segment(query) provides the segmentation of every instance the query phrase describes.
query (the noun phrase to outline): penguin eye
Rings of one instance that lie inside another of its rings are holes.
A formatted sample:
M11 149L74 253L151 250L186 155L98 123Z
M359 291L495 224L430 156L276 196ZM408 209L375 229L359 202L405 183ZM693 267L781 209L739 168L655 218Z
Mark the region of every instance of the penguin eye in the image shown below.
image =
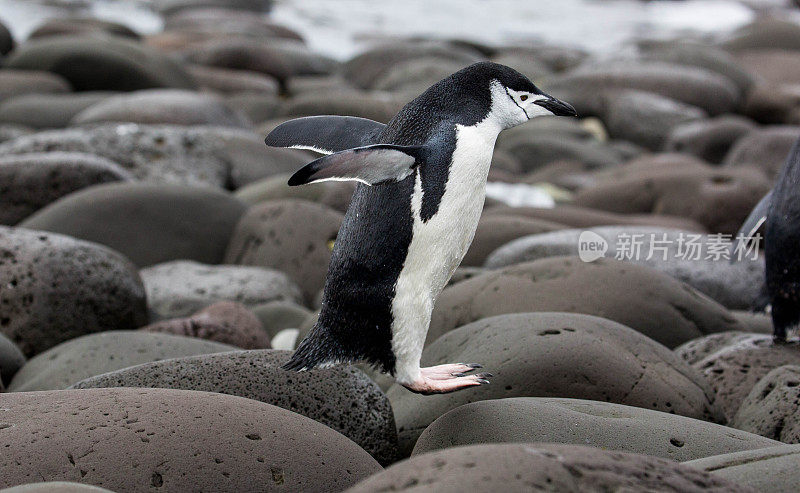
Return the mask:
M528 99L528 95L524 95L524 94L520 96L520 100L522 101L526 101Z

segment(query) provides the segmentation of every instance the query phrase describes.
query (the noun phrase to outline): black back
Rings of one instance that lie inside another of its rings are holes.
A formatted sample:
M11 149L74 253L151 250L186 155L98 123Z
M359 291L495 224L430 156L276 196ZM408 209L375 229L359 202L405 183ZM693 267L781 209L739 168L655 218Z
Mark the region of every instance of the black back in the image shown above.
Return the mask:
M786 328L797 324L800 319L800 192L800 139L793 147L773 189L771 203L765 226L765 252L767 289L772 302L772 316L776 336L784 339Z
M413 221L411 203L417 172L421 175L423 194L421 216L423 221L429 220L437 211L444 193L456 140L456 124L471 126L483 120L491 109L490 83L494 78L514 90L540 92L527 78L510 68L495 63L483 62L469 66L434 85L405 106L386 126L378 138L377 143L404 145L433 144L424 164L416 172L400 182L390 182L374 186L358 185L336 240L327 277L320 316L316 326L298 349L287 368L309 368L320 362L364 360L388 372L394 372L395 357L391 349L392 302L396 283L402 269L412 237Z

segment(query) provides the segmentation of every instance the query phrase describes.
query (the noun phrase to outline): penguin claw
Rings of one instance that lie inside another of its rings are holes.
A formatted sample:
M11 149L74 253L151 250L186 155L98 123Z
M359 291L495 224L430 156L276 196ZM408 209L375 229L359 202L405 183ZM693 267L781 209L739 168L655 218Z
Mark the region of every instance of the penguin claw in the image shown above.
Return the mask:
M480 364L474 363L465 363L464 365L469 367L473 369L479 369L484 367Z
M457 364L448 364L425 368L420 369L420 377L415 381L401 384L413 392L426 395L451 392L474 386L485 385L489 383L488 378L492 377L492 374L487 372L474 374L467 374L481 365L470 365L459 363Z

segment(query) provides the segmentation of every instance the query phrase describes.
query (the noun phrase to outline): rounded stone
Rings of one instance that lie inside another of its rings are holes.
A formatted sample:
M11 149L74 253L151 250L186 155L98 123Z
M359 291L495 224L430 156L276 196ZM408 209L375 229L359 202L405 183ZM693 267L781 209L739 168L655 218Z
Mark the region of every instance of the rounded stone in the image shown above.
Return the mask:
M667 62L642 60L625 60L613 62L585 64L563 75L548 82L546 89L552 94L571 103L581 115L602 115L605 101L603 95L621 90L636 90L650 92L702 109L712 116L735 111L741 101L741 92L731 80L709 70Z
M115 330L87 335L66 341L30 359L25 366L17 372L8 388L10 392L25 392L39 390L53 390L64 389L75 383L90 377L140 364L183 356L230 351L238 348L226 344L194 338L165 334L123 330Z
M237 225L224 258L224 263L269 267L283 271L301 287L307 302L311 301L324 284L333 245L343 217L340 213L322 205L302 200L279 200L261 203L250 208Z
M442 336L422 352L422 367L461 361L481 363L485 370L493 374L490 385L474 387L453 393L420 396L395 383L387 393L395 413L402 449L408 450L427 426L444 413L466 403L500 398L533 396L575 398L613 402L717 422L721 417L713 402L713 395L700 375L665 347L627 327L607 319L580 314L544 312L510 314L487 318L465 325Z
M797 117L798 108L800 108L800 92L797 85L780 85L763 82L756 85L746 96L741 112L745 116L759 123L766 124L798 124L800 121Z
M800 80L800 58L797 51L793 50L775 49L756 49L752 50L743 50L736 53L738 61L749 71L754 74L758 74L760 80L765 80L767 83L779 85L788 84L797 84Z
M762 170L771 179L777 176L784 164L790 151L800 134L800 127L794 126L773 126L752 131L737 141L732 147L723 161L723 165L731 167L752 167Z
M0 157L0 224L14 225L43 207L70 193L93 185L123 181L133 181L133 176L118 165L104 158L88 154L78 153L52 152L14 155Z
M415 445L413 455L451 447L484 443L543 442L593 446L606 450L616 450L664 458L680 462L732 452L775 446L779 443L759 435L683 416L607 402L539 397L520 397L480 401L463 405L444 414L426 428Z
M46 232L0 226L0 307L0 331L7 336L28 356L39 353L61 342L81 335L110 329L133 329L147 322L144 288L134 266L119 254L100 245Z
M763 16L750 23L734 31L729 38L723 43L723 47L729 50L736 51L755 48L778 48L792 50L800 50L800 27L786 19L782 19L772 16Z
M22 137L0 145L0 154L13 154L62 151L87 153L107 158L131 172L137 179L160 184L169 184L224 187L229 181L233 164L232 153L226 149L227 141L223 129L201 126L192 127L168 125L142 125L131 123L118 124L109 123L87 128L71 128L41 132ZM260 147L265 148L262 141Z
M244 204L222 191L212 189L150 184L107 184L76 192L51 204L25 220L20 226L65 234L106 245L124 254L140 267L178 259L187 259L210 264L220 263L236 223L245 211Z
M745 338L735 338L704 358L691 365L702 373L716 394L716 400L727 419L731 420L755 385L773 369L786 365L800 365L800 352L795 345L787 345L773 344L771 334L754 334Z
M145 364L104 374L77 383L73 388L124 387L150 387L205 391L234 395L267 403L301 414L328 426L353 440L384 465L397 460L397 437L391 406L383 393L364 373L352 366L342 366L310 372L286 372L279 367L290 358L291 351L259 350L255 351L238 351L180 358Z
M673 100L656 94L639 91L622 91L608 97L604 120L609 134L612 138L626 140L653 150L658 150L662 148L671 130L679 125L704 119L707 115L702 109Z
M73 117L85 109L115 94L114 92L92 91L90 92L55 94L45 94L23 95L10 98L0 103L0 122L22 125L36 129L61 128L68 126Z
M0 22L0 55L5 55L13 49L14 45L14 40L12 35L9 30L4 24Z
M711 232L734 235L757 203L771 189L771 183L756 169L746 167L725 169L705 167L692 169L668 170L656 168L634 170L622 176L614 176L598 180L596 184L578 191L575 195L575 205L619 213L657 213L689 218L701 224Z
M386 69L372 85L372 89L377 90L388 91L415 96L422 93L429 87L463 68L467 65L456 61L447 61L437 58L420 57L403 61Z
M744 330L739 321L720 305L689 286L667 275L650 268L612 259L600 259L590 263L582 262L578 257L550 257L484 273L446 288L439 296L433 311L427 342L431 343L450 330L485 317L509 313L565 311L600 316L627 326L671 348L702 335L730 330Z
M280 109L279 115L286 118L293 118L318 115L322 114L327 115L356 116L386 123L397 114L406 102L390 94L377 92L364 92L349 90L333 90L325 92L311 92L303 93L287 101Z
M76 125L115 122L130 122L144 124L211 125L245 128L251 125L243 115L232 110L219 98L210 94L176 89L150 89L111 97L101 101L77 114L72 120L71 124Z
M114 36L99 38L76 36L53 36L28 41L18 46L6 61L6 67L15 69L48 71L61 76L70 82L76 91L109 90L129 91L152 88L167 87L195 89L196 84L182 66L167 56L138 42Z
M181 319L171 319L153 323L140 329L147 332L166 333L176 335L192 337L224 343L245 349L259 349L270 348L270 337L263 328L258 318L243 305L233 302L219 302L205 308L189 317Z
M506 216L498 214L482 217L479 222L472 242L461 264L463 266L481 266L489 254L507 243L518 238L567 228L565 226L554 222L517 216Z
M272 77L252 71L228 69L198 65L193 65L186 68L202 88L223 94L254 93L261 95L270 95L275 96L278 90L278 84Z
M729 309L748 309L758 303L765 285L763 256L759 259L757 252L731 251L732 239L714 235L704 235L680 230L637 226L609 226L586 229L566 229L519 238L496 249L486 259L485 266L494 269L555 256L579 256L581 241L587 242L586 237L593 232L592 240L607 247L602 256L649 267L662 272L693 287Z
M616 166L624 161L623 156L613 148L596 141L580 138L569 137L562 134L544 134L536 136L521 135L504 140L497 148L507 152L519 162L524 172L535 171L554 162L567 160L579 162L587 169L602 169Z
M109 36L118 36L137 41L140 37L135 31L123 24L95 18L83 17L69 17L50 19L39 25L29 34L28 39L34 39L52 36L78 35L83 36L103 38Z
M664 145L664 150L668 152L688 153L711 163L721 163L734 143L754 129L755 125L751 120L733 115L722 116L697 122L691 122L678 125L671 129Z
M2 391L3 386L8 384L13 376L25 363L25 357L16 345L4 335L0 332L0 391Z
M685 361L691 365L693 365L722 348L729 345L735 345L742 341L747 341L757 334L736 330L716 333L688 341L675 348L674 352Z
M0 493L114 493L109 490L93 486L73 482L59 481L49 481L51 482L29 483L13 487L0 490Z
M225 100L227 105L247 116L251 121L259 123L270 121L277 118L283 119L278 116L280 109L284 102L280 97L274 94L263 92L238 92L225 95ZM269 133L259 128L258 131L260 135L265 135Z
M689 493L711 492L726 493L755 491L737 483L661 458L573 445L516 443L518 444L487 444L451 448L420 455L396 464L350 488L346 493L372 493L384 491L404 491L410 493L430 491L453 493L464 491L488 492L511 491L555 491L567 493L621 491L665 491Z
M11 69L6 64L0 71L0 102L13 97L29 94L68 93L72 88L69 82L64 78L56 74L44 71L36 70L31 70Z
M152 266L140 271L147 294L148 304L155 317L161 319L184 317L215 303L223 301L231 301L239 303L248 308L270 301L287 301L298 302L302 300L302 295L297 285L282 272L273 269L228 265L206 265L195 262L178 260Z
M274 406L244 398L214 393L159 389L87 389L52 392L26 392L5 396L3 421L11 425L3 430L4 443L15 444L0 457L0 486L14 486L35 479L78 481L88 484L99 484L114 491L136 491L160 488L173 492L230 490L239 492L272 491L339 491L380 470L381 466L362 449L345 437L310 419Z
M312 312L303 306L292 302L280 301L273 301L268 303L257 305L251 308L252 312L260 321L265 331L272 337L282 330L292 328L298 328L308 317Z
M689 461L685 465L701 471L709 472L715 476L741 486L751 488L755 491L775 493L793 493L800 489L800 477L798 473L797 464L800 459L800 445L794 444L738 452Z
M356 186L354 182L342 182L332 181L315 183L300 187L291 187L287 184L290 174L279 174L252 183L236 190L235 196L246 203L253 205L270 200L291 199L305 200L318 203L332 208L343 213L347 210ZM303 158L302 163L296 168L298 169L308 162L310 158Z
M765 375L752 389L742 403L731 422L731 426L743 430L787 443L800 444L800 422L797 418L800 410L800 366L794 365L787 365L776 368Z

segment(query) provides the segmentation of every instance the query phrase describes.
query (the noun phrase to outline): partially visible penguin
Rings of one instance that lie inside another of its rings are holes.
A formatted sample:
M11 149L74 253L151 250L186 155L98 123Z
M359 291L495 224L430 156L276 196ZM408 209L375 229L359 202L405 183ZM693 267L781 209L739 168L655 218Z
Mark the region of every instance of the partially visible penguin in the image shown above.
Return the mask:
M788 329L796 327L800 321L800 138L792 148L772 190L760 200L740 229L737 238L752 238L763 223L764 227L764 249L766 273L766 296L763 305L770 304L774 331L775 342L785 342ZM742 248L742 241L738 241L737 248Z
M397 382L417 393L442 393L488 383L489 373L468 374L481 365L459 363L420 368L421 356L435 300L463 258L473 238L485 199L485 187L497 134L537 116L551 115L576 116L575 108L540 91L528 78L507 66L482 61L441 80L405 106L387 125L361 118L332 116L299 118L280 125L267 136L266 143L271 146L311 149L328 155L310 163L289 178L289 186L329 180L356 180L358 185L335 242L323 295L319 320L283 368L293 370L306 370L342 363L365 361L395 376Z

